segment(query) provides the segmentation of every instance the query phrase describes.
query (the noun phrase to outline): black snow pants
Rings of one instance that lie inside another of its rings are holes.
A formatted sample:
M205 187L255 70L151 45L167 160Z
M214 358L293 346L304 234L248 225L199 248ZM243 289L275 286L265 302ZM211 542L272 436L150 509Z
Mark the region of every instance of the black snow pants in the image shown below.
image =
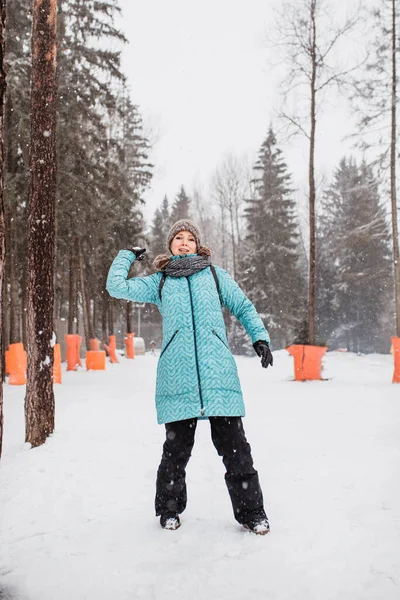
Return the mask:
M231 500L235 519L242 524L248 520L257 516L265 516L263 505L263 498L257 471L254 469L250 446L246 439L241 417L209 417L211 429L212 441L226 468L225 480ZM185 510L187 501L186 482L186 466L190 457L194 442L197 418L165 424L166 440L163 446L163 453L157 476L155 507L157 516L168 512L180 514Z

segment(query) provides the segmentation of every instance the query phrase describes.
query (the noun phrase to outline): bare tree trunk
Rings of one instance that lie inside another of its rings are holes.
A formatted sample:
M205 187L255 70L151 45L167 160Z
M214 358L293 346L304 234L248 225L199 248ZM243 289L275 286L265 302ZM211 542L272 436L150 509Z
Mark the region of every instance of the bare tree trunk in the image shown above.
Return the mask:
M0 0L0 346L0 423L0 459L2 454L3 429L3 355L2 316L3 312L2 308L5 265L5 225L4 202L4 129L5 107L6 80L5 63L5 32L6 10L6 0Z
M104 292L103 291L102 304L101 322L102 328L102 342L104 343L108 343L108 329L107 325L108 315L108 310L109 300L108 296L109 295Z
M112 298L110 298L109 305L109 312L108 310L109 321L108 326L109 324L108 330L109 328L109 335L114 335L114 303Z
M309 233L310 237L309 246L309 284L308 307L309 344L315 345L315 293L316 271L316 247L315 224L315 175L314 170L315 148L316 116L316 72L317 68L316 59L316 18L315 11L316 9L315 0L312 0L311 5L312 40L311 45L312 59L312 67L310 88L311 94L310 117L311 128L310 135L309 162Z
M74 279L75 283L74 288L74 294L73 298L74 306L73 311L74 315L75 327L75 332L73 333L79 334L80 330L80 323L79 300L79 275L80 271L79 264L79 258L75 253L74 258ZM74 243L74 249L79 248L78 238L75 238Z
M74 300L75 304L74 310L75 318L75 332L73 333L79 334L80 332L80 322L79 301L79 290L77 285L76 287L76 291Z
M234 225L234 220L233 207L231 202L230 204L229 210L230 214L231 229L232 245L232 250L233 270L233 274L232 272L233 279L236 279L236 249Z
M84 272L83 257L81 243L79 240L79 261L80 283L81 300L82 306L82 311L84 330L86 349L90 351L90 339L93 339L92 327L89 315L89 310L88 301L85 283Z
M222 201L221 201L220 205L221 211L221 224L222 244L222 264L223 268L227 268L225 256L226 257L225 239L225 235L224 214L224 209Z
M132 313L131 309L132 307L132 303L129 301L128 300L126 307L126 331L127 333L131 333L132 331Z
M9 278L10 292L10 298L9 313L10 323L9 327L10 343L16 343L21 341L20 336L19 300L18 287L18 282L15 275L15 255L14 228L11 217L8 219L9 237L9 250L8 255L10 280Z
M95 295L89 304L89 305L92 304L91 319L92 326L93 338L96 338L97 326L96 328L97 322L97 304L96 297Z
M75 274L75 259L73 249L73 242L71 239L70 243L69 262L69 284L68 307L68 327L67 331L69 335L74 333L73 329L75 316L76 289Z
M236 234L236 238L237 246L240 246L241 242L240 230L239 219L239 208L236 204L235 209L235 220Z
M396 145L396 126L397 116L396 112L397 92L397 69L396 58L397 46L396 19L396 0L392 0L392 89L391 112L391 141L390 164L390 190L391 202L392 224L393 252L394 270L395 311L396 313L396 336L400 337L400 269L399 250L397 209L396 184L396 162L397 158Z
M54 272L55 240L56 164L56 99L57 95L56 76L56 24L57 4L56 0L33 0L31 112L30 185L28 220L28 311L27 319L28 331L28 371L25 403L26 441L35 446L41 445L54 430L54 418L55 408L52 373L54 359L53 346Z
M27 347L27 279L28 275L27 270L27 260L24 260L23 272L22 279L22 286L21 309L21 317L22 337L22 341L25 348Z

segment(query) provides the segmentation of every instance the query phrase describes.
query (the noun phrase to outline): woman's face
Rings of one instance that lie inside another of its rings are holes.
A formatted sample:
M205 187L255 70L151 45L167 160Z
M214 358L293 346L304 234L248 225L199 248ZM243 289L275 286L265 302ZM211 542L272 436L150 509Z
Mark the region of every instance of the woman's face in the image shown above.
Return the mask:
M193 234L188 231L180 231L173 239L170 247L172 255L195 254L197 250L195 238L194 238Z

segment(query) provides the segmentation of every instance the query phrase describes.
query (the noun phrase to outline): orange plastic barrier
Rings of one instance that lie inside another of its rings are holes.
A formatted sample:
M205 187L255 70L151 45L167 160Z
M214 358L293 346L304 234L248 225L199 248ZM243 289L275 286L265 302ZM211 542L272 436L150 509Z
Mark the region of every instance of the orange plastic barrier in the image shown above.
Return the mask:
M61 384L62 382L61 358L61 350L60 345L58 342L54 347L54 352L53 375L53 383L56 384Z
M109 345L103 344L103 345L107 352L110 358L110 362L113 363L119 363L116 352L116 336L114 335L110 335L109 338Z
M106 366L106 355L105 351L86 351L86 370L105 370Z
M398 337L392 337L391 340L392 340L392 344L394 359L394 372L393 374L392 383L400 383L400 338Z
M286 349L294 359L294 372L296 381L315 380L321 380L321 374L322 358L327 350L327 347L304 345L292 345Z
M90 351L100 351L100 344L99 340L94 338L95 339L90 339L89 343L90 347Z
M127 333L124 339L125 344L126 352L125 351L126 358L133 359L135 358L134 339L135 333Z
M8 383L12 385L22 385L26 384L27 355L22 343L10 344L8 351L6 351L6 371L9 375L9 379Z
M67 348L66 349L67 372L72 370L75 371L77 370L77 366L81 366L80 361L79 354L78 352L80 343L81 342L77 343L79 336L76 334L65 334L65 339Z

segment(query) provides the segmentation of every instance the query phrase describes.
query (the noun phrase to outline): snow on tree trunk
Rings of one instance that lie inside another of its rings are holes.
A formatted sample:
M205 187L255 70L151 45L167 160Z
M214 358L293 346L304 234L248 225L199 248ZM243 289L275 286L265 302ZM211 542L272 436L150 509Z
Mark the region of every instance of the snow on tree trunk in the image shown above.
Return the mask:
M4 189L4 127L5 105L6 80L5 63L5 33L6 7L6 0L0 0L0 339L3 340L2 331L2 309L3 293L2 295L5 263L5 221L3 195ZM3 361L2 359L3 353L0 347L0 459L2 452L3 428Z
M57 4L56 0L33 0L31 108L30 187L28 213L28 308L27 326L28 362L27 385L25 401L26 439L33 447L43 444L54 429L54 419L55 407L52 378L53 356L54 258L55 250L56 154L55 150L56 132L56 97L57 93L56 74L56 24Z

